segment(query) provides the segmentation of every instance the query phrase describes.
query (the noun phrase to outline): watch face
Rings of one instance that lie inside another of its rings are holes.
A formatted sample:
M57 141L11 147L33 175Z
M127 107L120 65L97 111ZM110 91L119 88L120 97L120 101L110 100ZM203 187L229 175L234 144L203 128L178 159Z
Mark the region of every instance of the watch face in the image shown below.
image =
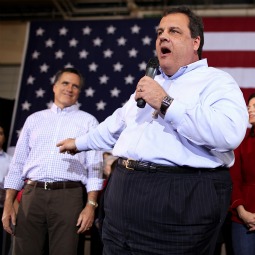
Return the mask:
M161 104L160 111L164 116L167 110L171 104L173 100L174 99L168 96L166 96L163 100Z
M88 203L94 206L95 207L99 206L98 205L98 203L94 201L88 200Z

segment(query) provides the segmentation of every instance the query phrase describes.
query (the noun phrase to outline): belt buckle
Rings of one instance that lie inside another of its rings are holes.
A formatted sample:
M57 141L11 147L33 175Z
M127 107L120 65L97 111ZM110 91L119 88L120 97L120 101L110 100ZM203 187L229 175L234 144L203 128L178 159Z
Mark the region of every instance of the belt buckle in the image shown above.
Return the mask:
M128 160L125 160L125 167L130 170L134 170L134 168L128 166L128 164L129 164L131 160L130 159L126 159Z
M48 187L48 182L44 182L44 189L47 190L48 190L48 188L47 185Z

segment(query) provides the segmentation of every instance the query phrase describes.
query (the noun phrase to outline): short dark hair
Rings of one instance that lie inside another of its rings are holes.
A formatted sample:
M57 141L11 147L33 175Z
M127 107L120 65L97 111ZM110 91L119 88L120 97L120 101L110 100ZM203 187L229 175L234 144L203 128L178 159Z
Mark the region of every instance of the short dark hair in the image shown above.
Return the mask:
M80 71L74 68L64 68L60 70L56 73L54 80L53 85L59 80L62 74L66 72L73 73L79 76L80 80L80 84L82 88L84 84L84 78Z
M255 132L253 124L251 128L249 135L250 133L250 136L255 137ZM255 93L254 93L250 94L250 95L248 99L248 105L250 101L250 100L254 98L255 98Z
M5 132L5 129L3 123L0 122L0 126Z
M254 93L250 94L250 95L248 99L248 103L249 103L251 99L255 98L255 93Z
M191 37L194 38L195 38L198 36L200 36L200 45L197 51L199 59L203 58L202 57L202 50L204 43L204 27L203 23L202 18L198 16L186 6L179 6L181 7L172 8L165 11L163 16L166 16L170 14L179 13L185 14L189 19L189 28L191 33Z

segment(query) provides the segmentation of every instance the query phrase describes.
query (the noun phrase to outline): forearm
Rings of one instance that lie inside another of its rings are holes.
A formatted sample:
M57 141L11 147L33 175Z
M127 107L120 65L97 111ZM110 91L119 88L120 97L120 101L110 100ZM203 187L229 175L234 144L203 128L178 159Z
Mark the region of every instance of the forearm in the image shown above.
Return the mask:
M210 148L219 151L228 151L237 147L244 137L247 127L248 118L247 109L239 92L239 91L234 88L232 89L234 86L226 86L218 92L211 92L210 86L203 92L199 101L192 101L188 104L187 99L186 101L181 97L176 99L174 93L169 95L175 99L166 113L165 120L176 129L178 133L194 143L198 145L208 146ZM221 100L219 100L219 96L224 96Z
M180 122L176 127L177 130L180 134L193 142L198 145L202 145L207 146L218 151L226 151L231 150L235 148L239 145L243 138L245 134L246 130L246 116L245 111L243 119L236 118L231 119L231 116L225 115L221 112L214 110L213 107L208 107L206 110L201 107L196 107L198 108L189 110L187 115L184 115L184 121ZM240 123L240 125L237 124Z
M124 107L118 109L110 116L104 121L99 124L96 128L90 131L87 135L79 137L76 138L75 143L76 146L79 151L86 150L84 151L91 150L111 150L118 139L120 134L124 129L126 126L122 115L125 110Z
M18 192L17 190L13 189L8 189L6 190L5 205L11 205L13 204Z
M91 191L86 195L88 195L87 200L87 206L91 206L95 208L96 208L98 204L97 205L97 200L99 191Z
M250 224L254 225L255 223L255 214L249 211L247 211L243 205L239 205L236 209L239 217L245 224L250 226L251 228Z
M241 219L242 217L242 216L246 211L243 205L239 205L236 209L238 214Z

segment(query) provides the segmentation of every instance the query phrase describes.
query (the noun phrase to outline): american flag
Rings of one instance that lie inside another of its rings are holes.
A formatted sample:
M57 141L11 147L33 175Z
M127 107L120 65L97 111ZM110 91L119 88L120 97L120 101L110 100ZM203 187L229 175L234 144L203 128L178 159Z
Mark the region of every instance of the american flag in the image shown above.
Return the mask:
M28 28L27 41L20 81L20 86L13 119L10 146L15 146L20 132L27 117L34 112L50 107L53 101L52 83L55 73L63 67L74 67L80 70L85 78L85 86L79 98L79 108L93 114L101 122L116 109L124 104L135 89L137 82L144 74L148 60L155 55L156 28L160 19L155 17L146 19L99 20L31 22ZM225 70L234 77L243 91L246 99L251 92L255 92L255 17L230 17L210 18L203 18L205 29L205 41L203 58L208 58L209 65Z

